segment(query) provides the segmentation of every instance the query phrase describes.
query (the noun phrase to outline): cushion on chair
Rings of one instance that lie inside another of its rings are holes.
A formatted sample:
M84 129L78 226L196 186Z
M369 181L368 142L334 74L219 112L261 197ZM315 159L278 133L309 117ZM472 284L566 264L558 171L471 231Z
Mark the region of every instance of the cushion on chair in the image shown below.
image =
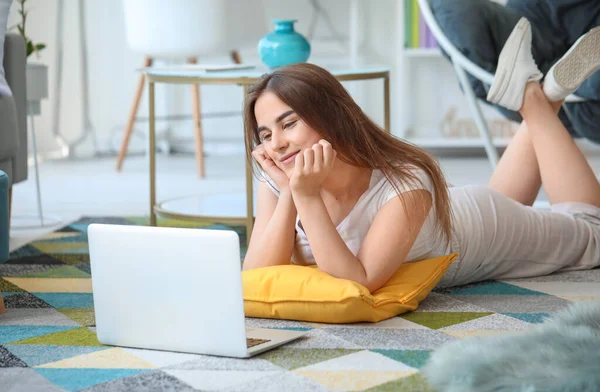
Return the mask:
M376 322L410 311L414 311L441 279L458 254L452 254L409 263L403 263L385 285L373 293L369 292L366 287L352 281L333 277L314 266L283 265L242 271L245 314L249 317L283 319L329 323Z
M0 0L0 95L12 95L11 90L5 78L4 65L3 67L4 51L4 44L7 27L8 17L11 6L12 0Z

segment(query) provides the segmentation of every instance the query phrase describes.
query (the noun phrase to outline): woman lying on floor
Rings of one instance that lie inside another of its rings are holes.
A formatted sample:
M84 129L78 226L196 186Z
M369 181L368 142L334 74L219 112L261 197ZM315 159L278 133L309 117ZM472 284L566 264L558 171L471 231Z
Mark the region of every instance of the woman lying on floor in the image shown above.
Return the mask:
M339 82L325 70L310 64L292 65L270 73L255 85L246 97L245 126L247 145L254 147L250 154L258 163L266 180L259 185L256 222L244 264L245 269L293 263L301 265L316 263L321 270L335 277L356 281L373 291L383 286L401 264L455 252L460 255L438 285L447 287L484 280L538 276L561 270L589 269L600 265L600 184L584 157L557 117L562 100L600 66L600 29L591 30L547 73L543 89L539 82L542 77L531 55L531 30L527 19L521 19L504 46L488 100L519 112L525 118L486 186L448 187L441 170L433 158L421 149L389 135L366 116ZM532 207L542 184L551 204L551 211L536 210Z

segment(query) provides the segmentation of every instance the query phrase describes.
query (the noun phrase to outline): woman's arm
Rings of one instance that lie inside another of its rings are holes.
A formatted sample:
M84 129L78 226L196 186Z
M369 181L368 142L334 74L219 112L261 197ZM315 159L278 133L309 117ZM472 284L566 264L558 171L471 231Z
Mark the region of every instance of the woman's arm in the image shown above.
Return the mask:
M297 214L289 188L281 189L279 197L274 194L266 183L260 183L258 192L257 205L257 214L248 249L243 265L243 270L276 265L289 264L295 241L295 221Z
M397 197L387 202L378 212L356 256L349 249L338 233L327 211L322 199L319 195L296 195L294 200L316 262L320 269L335 277L352 280L361 284L372 292L383 286L406 259L429 213L432 203L431 194L425 190L413 190L406 199L409 204L405 213L402 199Z

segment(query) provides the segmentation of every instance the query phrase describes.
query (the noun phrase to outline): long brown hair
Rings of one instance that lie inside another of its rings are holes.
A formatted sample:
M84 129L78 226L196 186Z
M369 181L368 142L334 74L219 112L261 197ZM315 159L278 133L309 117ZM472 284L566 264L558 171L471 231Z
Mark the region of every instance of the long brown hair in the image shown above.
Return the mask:
M304 122L332 144L337 153L337 157L348 164L363 168L380 169L393 186L403 200L406 213L407 205L405 195L399 192L397 182L424 185L413 171L414 167L422 169L429 177L433 185L436 222L441 229L442 237L449 241L451 237L451 214L448 187L442 172L434 157L421 148L394 137L372 121L355 102L340 82L326 70L315 65L307 63L298 63L281 68L265 75L250 88L245 98L244 113L245 140L248 162L252 163L252 149L261 143L257 129L257 122L254 110L257 99L266 91L272 92L283 102L293 109Z

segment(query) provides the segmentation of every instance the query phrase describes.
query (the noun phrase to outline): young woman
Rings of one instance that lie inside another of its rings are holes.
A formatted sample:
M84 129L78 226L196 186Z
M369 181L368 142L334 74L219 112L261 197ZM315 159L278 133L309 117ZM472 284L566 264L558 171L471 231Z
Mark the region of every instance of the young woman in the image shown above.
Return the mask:
M562 101L600 65L600 49L600 37L596 31L589 32L550 70L543 88L538 84L541 77L531 55L531 29L526 19L522 19L513 30L500 56L498 69L488 100L521 112L524 120L492 176L488 186L448 187L441 171L434 158L421 149L386 133L365 115L338 81L325 70L310 64L296 64L269 73L252 88L246 98L245 117L246 142L252 158L261 166L264 180L259 186L256 221L243 269L294 263L301 265L316 263L320 269L334 276L355 281L373 291L383 286L401 264L455 252L460 255L438 285L447 287L488 279L499 279L543 275L559 270L586 269L600 265L600 185L588 163L556 115ZM552 206L550 212L531 208L542 183ZM552 96L557 102L550 102L546 95Z

